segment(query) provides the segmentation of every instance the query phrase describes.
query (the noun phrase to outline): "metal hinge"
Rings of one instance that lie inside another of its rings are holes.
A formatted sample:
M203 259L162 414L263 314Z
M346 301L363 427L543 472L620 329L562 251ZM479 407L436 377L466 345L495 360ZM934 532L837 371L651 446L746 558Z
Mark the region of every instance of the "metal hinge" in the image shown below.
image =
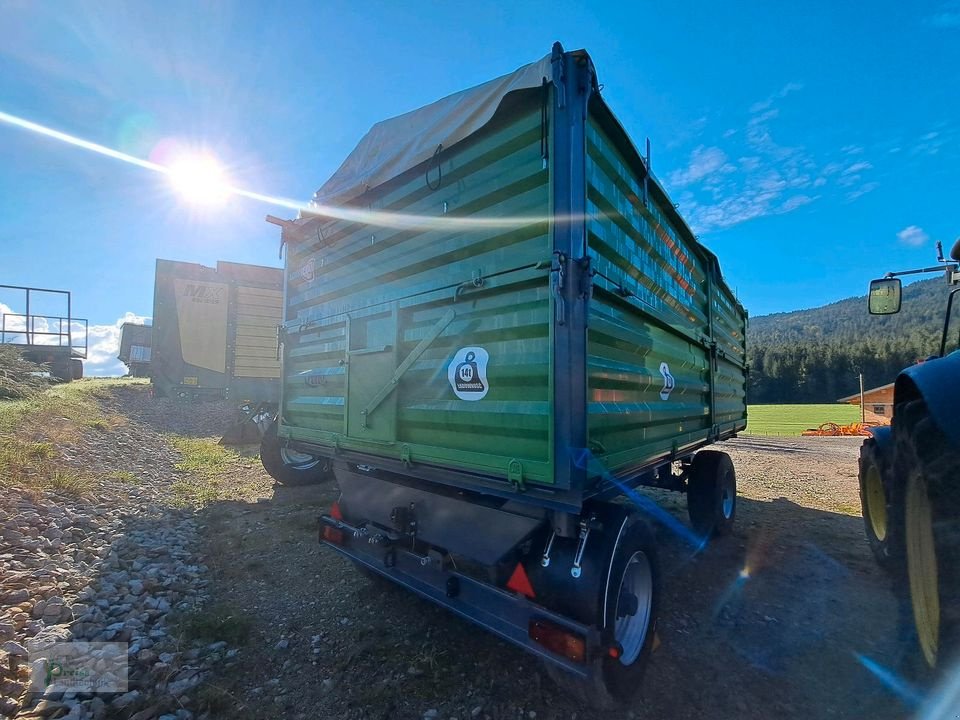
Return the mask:
M523 477L523 467L521 461L512 458L508 463L507 470L507 475L508 481L514 484L517 490L521 492L525 490L525 485Z

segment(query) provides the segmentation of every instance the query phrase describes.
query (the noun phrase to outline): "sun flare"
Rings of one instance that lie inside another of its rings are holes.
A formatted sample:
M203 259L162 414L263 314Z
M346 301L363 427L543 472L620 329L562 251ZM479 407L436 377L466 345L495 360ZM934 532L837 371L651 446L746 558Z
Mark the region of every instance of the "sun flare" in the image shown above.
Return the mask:
M204 154L190 154L177 157L168 167L168 177L176 193L190 203L201 205L216 206L224 204L232 193L230 184L223 168L212 156Z

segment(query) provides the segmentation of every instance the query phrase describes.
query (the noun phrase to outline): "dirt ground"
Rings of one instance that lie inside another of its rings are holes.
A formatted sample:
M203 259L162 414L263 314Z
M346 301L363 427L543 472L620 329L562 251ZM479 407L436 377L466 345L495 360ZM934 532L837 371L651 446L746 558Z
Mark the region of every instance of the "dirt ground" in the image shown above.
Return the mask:
M254 502L216 502L200 514L214 600L253 620L253 632L236 663L217 674L211 693L215 716L255 718L582 718L897 718L909 713L866 667L864 658L889 666L898 662L896 608L888 580L874 563L863 535L856 480L859 438L741 438L723 444L735 462L740 492L735 533L698 551L665 527L658 528L664 588L658 634L660 645L652 657L641 692L632 707L602 714L571 701L550 681L536 659L409 592L359 574L349 562L317 543L316 516L336 498L335 485L304 488L273 487ZM649 494L677 518L687 522L684 497L652 490ZM267 488L258 468L236 481Z

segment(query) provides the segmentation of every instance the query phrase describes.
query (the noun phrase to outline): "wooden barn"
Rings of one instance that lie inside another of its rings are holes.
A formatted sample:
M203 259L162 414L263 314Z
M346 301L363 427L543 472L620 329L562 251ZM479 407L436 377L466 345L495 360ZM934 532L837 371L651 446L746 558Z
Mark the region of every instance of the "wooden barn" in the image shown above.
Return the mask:
M866 423L889 425L893 412L894 383L863 391L864 416ZM859 405L861 397L859 392L855 394L842 398L836 402L846 404Z

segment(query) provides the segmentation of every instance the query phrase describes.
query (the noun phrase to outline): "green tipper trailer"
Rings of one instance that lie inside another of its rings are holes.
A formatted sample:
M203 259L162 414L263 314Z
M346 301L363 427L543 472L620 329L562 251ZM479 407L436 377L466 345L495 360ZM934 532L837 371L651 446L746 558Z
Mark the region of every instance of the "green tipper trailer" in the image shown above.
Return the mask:
M286 249L281 414L265 441L264 456L280 448L293 460L330 460L342 496L322 519L322 540L355 561L461 614L579 678L578 691L600 705L623 701L633 693L653 641L659 583L650 519L666 523L695 542L730 531L735 511L735 475L728 455L699 448L745 429L745 312L723 281L716 258L699 244L602 98L592 63L584 51L566 52L557 44L549 57L503 77L375 126L296 221L279 221ZM642 484L687 492L693 532L632 489ZM626 494L633 504L611 502Z

